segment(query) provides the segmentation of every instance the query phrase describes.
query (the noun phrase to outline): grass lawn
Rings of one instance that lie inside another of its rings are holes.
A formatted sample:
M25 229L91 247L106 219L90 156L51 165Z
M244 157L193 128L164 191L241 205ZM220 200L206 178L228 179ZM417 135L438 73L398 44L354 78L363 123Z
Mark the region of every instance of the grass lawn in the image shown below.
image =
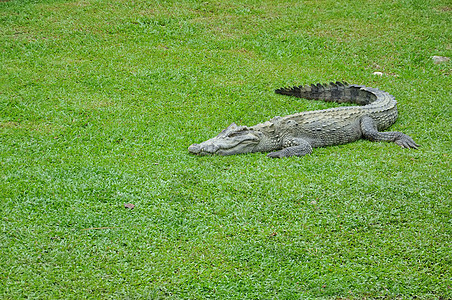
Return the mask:
M13 0L0 3L0 299L202 299L206 298L257 299L452 299L452 150L452 63L433 64L432 55L452 57L451 2L446 0L288 1L241 1L47 0ZM423 147L411 151L390 143L374 143L364 140L345 145L315 149L311 156L271 160L261 153L223 157L199 157L188 154L187 146L214 136L232 122L251 126L277 116L338 106L334 104L275 95L274 89L285 86L340 80L378 88L393 94L398 101L399 119L390 129L405 132ZM126 202L135 205L134 210L123 207Z

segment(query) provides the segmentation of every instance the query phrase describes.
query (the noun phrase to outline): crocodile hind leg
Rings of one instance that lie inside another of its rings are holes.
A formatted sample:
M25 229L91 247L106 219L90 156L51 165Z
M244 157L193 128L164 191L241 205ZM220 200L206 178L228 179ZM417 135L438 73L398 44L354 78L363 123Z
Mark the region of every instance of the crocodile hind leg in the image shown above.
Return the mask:
M283 149L278 151L272 152L267 155L267 157L274 158L278 158L294 156L302 156L313 153L312 152L312 147L306 140L299 138L286 138L284 141L283 145Z
M400 146L404 148L412 148L417 149L419 146L411 137L403 133L399 132L378 132L376 123L370 116L364 116L361 120L361 130L364 137L365 138L371 141L382 141L393 142Z

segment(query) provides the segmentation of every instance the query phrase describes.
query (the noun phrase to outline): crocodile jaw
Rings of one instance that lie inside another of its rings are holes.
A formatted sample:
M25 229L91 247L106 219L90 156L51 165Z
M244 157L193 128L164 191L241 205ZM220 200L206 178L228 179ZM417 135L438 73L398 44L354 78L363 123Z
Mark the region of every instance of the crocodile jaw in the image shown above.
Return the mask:
M245 126L238 126L234 123L233 123L220 133L220 134L213 138L199 144L193 144L187 149L190 153L198 155L232 155L253 152L254 148L259 144L260 140L257 133L252 129Z

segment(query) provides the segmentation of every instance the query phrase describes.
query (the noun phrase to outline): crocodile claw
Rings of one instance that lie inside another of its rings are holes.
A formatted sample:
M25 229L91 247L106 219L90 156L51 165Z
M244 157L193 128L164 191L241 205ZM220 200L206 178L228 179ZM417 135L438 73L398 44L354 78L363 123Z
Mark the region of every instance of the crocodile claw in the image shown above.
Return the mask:
M394 143L402 147L402 148L406 148L411 149L409 148L415 149L419 149L417 148L421 146L415 142L410 136L403 134L400 138L394 141Z

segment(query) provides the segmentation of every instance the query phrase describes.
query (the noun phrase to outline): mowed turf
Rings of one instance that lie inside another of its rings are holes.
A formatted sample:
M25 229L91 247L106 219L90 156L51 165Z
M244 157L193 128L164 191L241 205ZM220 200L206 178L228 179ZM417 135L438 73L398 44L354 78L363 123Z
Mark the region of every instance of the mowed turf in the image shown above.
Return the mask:
M432 55L452 57L451 6L449 1L418 0L404 1L159 1L130 0L28 1L13 0L0 3L0 299L206 299L413 299L452 299L451 137L452 105L451 61L435 65ZM214 136L231 123L252 126L275 116L339 106L329 103L284 97L273 93L279 87L338 80L379 88L397 97L400 118L389 130L403 131L423 146L418 150L408 150L391 143L374 143L364 140L345 145L316 149L310 156L271 160L261 153L225 157L189 155L186 147Z

